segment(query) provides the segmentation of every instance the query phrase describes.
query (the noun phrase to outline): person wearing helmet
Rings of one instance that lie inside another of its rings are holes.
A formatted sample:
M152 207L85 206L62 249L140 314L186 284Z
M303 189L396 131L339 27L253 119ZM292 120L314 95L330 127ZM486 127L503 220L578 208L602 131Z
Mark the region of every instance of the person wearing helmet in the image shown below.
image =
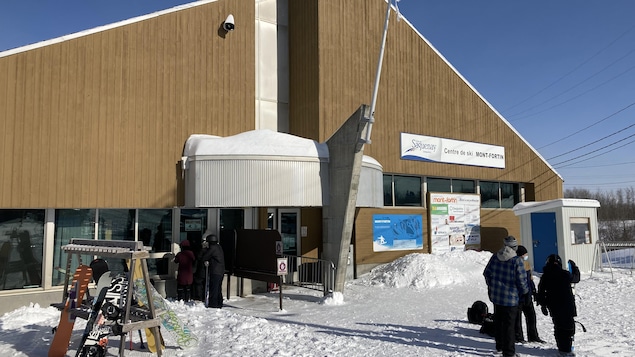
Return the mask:
M223 304L222 287L222 283L225 270L224 252L221 246L220 246L218 237L214 234L209 234L206 239L209 245L209 247L200 260L205 264L209 264L209 298L207 307L218 308L222 308Z
M557 254L549 255L543 268L543 274L538 285L537 304L541 306L542 313L546 316L551 315L554 326L554 334L556 341L558 350L561 356L574 356L572 349L572 344L575 331L575 323L574 318L577 314L575 299L572 289L572 284L580 282L580 271L576 264L570 259L568 262L571 268L571 272L567 270L563 269L562 260Z
M504 239L504 247L491 257L483 273L488 289L489 300L494 304L494 314L496 350L502 352L505 357L517 356L515 349L515 329L518 307L522 296L527 295L529 291L526 274L522 259L516 253L518 245L517 241L512 235Z
M177 283L177 299L185 302L189 302L191 297L191 289L193 281L193 266L195 261L195 257L190 247L190 243L187 239L180 243L181 252L177 253L173 261L178 264Z

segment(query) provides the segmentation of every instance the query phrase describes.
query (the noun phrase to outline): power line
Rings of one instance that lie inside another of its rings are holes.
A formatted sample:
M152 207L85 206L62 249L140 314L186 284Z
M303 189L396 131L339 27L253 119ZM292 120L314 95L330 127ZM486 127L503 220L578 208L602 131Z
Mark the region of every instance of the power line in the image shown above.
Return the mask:
M615 166L631 164L635 164L635 161L630 161L632 162L626 162L610 164L599 165L587 166L567 167L570 169L582 169L591 168L604 167Z
M570 102L590 92L595 90L621 76L635 68L635 65L607 80L583 92L564 101L537 112L514 119L508 121L514 122L534 116L551 110L555 108Z
M541 149L552 145L560 142L592 127L618 114L634 105L635 105L635 101L627 106L621 109L598 121L597 121L590 125L564 137L538 148L539 149Z
M625 144L599 154L571 164L557 167L558 168L562 168L582 162L587 161L593 158L604 155L611 152L635 142L635 140L633 140ZM599 150L601 150L611 146L631 137L635 136L635 134L633 134L628 137L622 139L616 142L610 144L598 149ZM592 152L585 154L562 162L554 165L554 167L563 163L577 159L583 157L587 155L592 154Z
M544 101L526 109L515 114L508 115L511 117L517 116L523 113L525 113L533 109L541 106L567 93L581 85L596 76L603 72L635 51L633 48L631 51L611 63L595 73L572 86L556 95ZM557 104L542 111L515 119L518 120L535 115L554 108L561 105L566 103L587 93L621 76L635 67L634 66L604 82L584 92L579 95L559 104Z
M635 126L635 123L628 126L610 134L592 142L579 147L561 154L552 157L546 160L551 160L568 154L582 149L618 134L630 128ZM612 143L599 149L600 150L613 145L631 137L635 135L633 134L629 136L618 141ZM581 157L591 154L592 153L589 153L561 162L562 163L570 161L575 159Z
M570 71L566 73L548 85L532 95L512 106L502 111L505 112L516 107L521 104L522 104L535 97L554 85L573 73L596 57L607 49L624 36L629 32L635 28L635 24L627 30L621 34L615 39L608 44L586 60L581 63Z

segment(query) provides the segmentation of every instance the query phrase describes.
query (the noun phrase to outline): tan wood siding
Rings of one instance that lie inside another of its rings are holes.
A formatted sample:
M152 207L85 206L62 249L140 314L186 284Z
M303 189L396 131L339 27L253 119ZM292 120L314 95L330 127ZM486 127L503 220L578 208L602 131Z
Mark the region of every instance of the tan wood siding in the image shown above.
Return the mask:
M413 253L430 253L430 242L429 238L427 210L414 208L406 209L384 209L362 208L357 210L355 221L355 233L352 239L355 247L355 261L356 265L378 264L390 262L400 257ZM374 214L397 214L422 215L423 231L423 249L415 250L392 251L378 252L373 252L373 222L372 218Z
M0 58L0 185L0 208L69 207L171 207L177 204L177 180L176 164L180 159L183 145L190 134L201 133L228 136L255 128L255 78L254 5L252 0L234 0L208 3L22 52ZM219 27L230 12L236 17L237 29L223 37Z
M396 259L412 253L430 253L430 239L427 210L412 208L392 208L386 209L362 208L357 210L357 214L355 218L355 230L352 240L355 246L355 264L360 265L368 265L388 263ZM423 249L415 250L373 252L373 221L371 217L375 214L421 214L423 221ZM495 252L501 248L505 237L512 235L520 239L520 219L511 210L497 209L481 209L481 249L486 251Z
M377 159L383 166L385 172L460 178L533 183L528 188L536 190L526 194L538 200L544 200L562 197L562 180L531 149L417 33L404 21L398 22L392 11L387 39L371 144L365 147L365 153ZM299 109L309 105L319 110L319 126L317 130L306 125L291 126L292 133L324 141L362 104L370 104L387 3L379 0L323 1L314 0L311 7L317 2L317 14L304 15L312 20L317 17L317 31L309 31L310 21L296 23L290 20L290 34L299 31L304 34L291 43L291 69L306 65L310 68L319 67L319 98L308 95L292 97L291 116L293 122L300 122L305 113ZM506 168L500 169L400 160L400 132L505 146ZM301 51L294 51L294 45L301 40L305 40ZM292 72L291 87L300 85ZM308 40L319 34L316 44ZM301 11L290 4L290 11ZM310 103L294 104L293 100Z

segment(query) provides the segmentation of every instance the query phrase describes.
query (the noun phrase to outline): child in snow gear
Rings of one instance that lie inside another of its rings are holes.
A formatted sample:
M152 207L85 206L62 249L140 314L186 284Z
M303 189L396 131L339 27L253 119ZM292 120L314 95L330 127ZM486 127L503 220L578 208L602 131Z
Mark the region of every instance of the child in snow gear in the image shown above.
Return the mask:
M191 297L191 289L193 281L193 268L195 260L194 254L190 248L190 243L187 239L180 243L181 251L177 253L173 261L178 264L177 287L177 299L185 302L189 302Z
M504 247L491 257L483 273L488 287L488 293L490 300L494 305L494 314L496 350L503 352L503 356L515 356L515 325L520 297L529 293L529 289L527 284L526 273L521 258L517 256L516 252L518 245L516 239L512 236L508 236L504 241Z
M545 343L539 336L536 325L536 314L533 306L532 295L536 295L537 291L536 287L533 281L532 271L531 266L528 261L528 250L520 244L517 249L517 255L522 258L527 277L528 285L530 292L522 297L519 306L515 329L516 333L516 342L525 342L522 324L522 315L525 315L527 330L527 341L532 342Z
M558 349L563 356L573 356L572 343L575 332L575 323L574 318L577 314L574 295L572 289L572 284L580 282L580 271L576 264L571 260L568 261L572 271L564 270L562 266L562 259L556 254L552 254L547 259L546 264L543 269L543 274L538 286L537 304L541 306L542 313L547 316L550 312L554 326L554 334Z

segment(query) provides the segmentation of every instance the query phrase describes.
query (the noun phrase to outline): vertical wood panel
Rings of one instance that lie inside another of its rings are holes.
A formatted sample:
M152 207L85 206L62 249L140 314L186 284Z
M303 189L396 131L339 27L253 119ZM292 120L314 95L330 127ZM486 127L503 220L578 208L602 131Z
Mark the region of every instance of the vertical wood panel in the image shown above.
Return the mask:
M254 65L254 22L254 5L252 0L235 0L208 3L0 58L0 174L0 208L63 207L146 207L150 208L171 207L177 204L175 165L180 158L184 143L190 134L199 133L226 136L254 129L255 70ZM240 28L224 37L219 36L218 28L229 12L240 20Z

